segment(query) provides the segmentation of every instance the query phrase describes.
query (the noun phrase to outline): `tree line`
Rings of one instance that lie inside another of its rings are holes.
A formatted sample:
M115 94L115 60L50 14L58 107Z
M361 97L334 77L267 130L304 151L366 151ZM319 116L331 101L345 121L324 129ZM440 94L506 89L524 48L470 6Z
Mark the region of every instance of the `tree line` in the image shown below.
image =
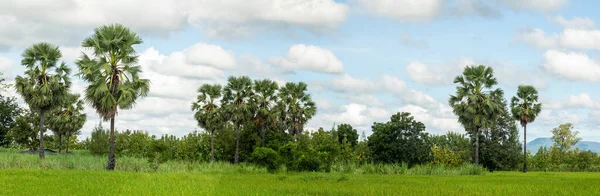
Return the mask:
M142 70L134 46L144 42L135 32L120 24L111 24L94 29L94 33L83 40L81 46L92 51L91 55L83 53L75 63L79 71L75 75L87 83L82 96L71 92L71 71L65 62L59 62L62 55L57 45L46 43L36 43L23 51L21 64L26 68L24 75L16 75L14 87L3 85L3 89L14 89L28 105L28 109L19 108L14 98L2 96L2 125L0 132L0 146L38 147L39 158L44 158L44 140L57 140L60 152L64 136L68 148L69 144L108 157L107 170L114 170L116 155L142 157L158 163L170 160L248 162L260 164L276 170L281 164L292 170L328 171L333 163L404 163L410 166L430 163L456 166L465 163L481 165L491 170L515 170L520 163L525 173L532 160L546 160L542 158L531 158L519 142L517 124L523 127L525 137L527 124L534 122L543 107L538 101L538 92L533 86L521 85L510 103L505 99L503 90L494 86L498 84L491 67L482 65L465 67L463 73L455 78L456 93L450 97L448 102L468 135L449 132L444 135L431 135L427 133L425 124L416 120L410 113L399 112L391 116L388 122L375 122L371 127L373 134L359 141L357 131L348 124L340 124L327 131L323 128L310 132L304 131L307 123L317 113L317 107L307 90L308 86L303 82L289 82L281 86L269 79L253 80L246 76L230 76L226 85L204 84L198 88L196 100L189 105L198 126L205 132L194 132L180 138L168 135L157 137L141 131L116 132L115 122L119 109L133 109L137 100L148 95L150 88L150 80L139 77ZM110 121L110 128L96 127L91 136L83 142L73 141L73 136L77 135L87 118L84 112L84 104L92 107L104 121ZM52 130L56 139L43 134L47 128ZM553 150L543 149L539 156L545 155ZM564 149L556 152L568 153Z

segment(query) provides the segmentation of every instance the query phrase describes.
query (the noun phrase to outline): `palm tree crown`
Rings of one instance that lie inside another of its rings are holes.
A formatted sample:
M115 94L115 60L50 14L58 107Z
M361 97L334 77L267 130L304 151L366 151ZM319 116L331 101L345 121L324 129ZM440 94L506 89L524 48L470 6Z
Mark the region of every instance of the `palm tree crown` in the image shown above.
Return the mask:
M538 103L538 91L533 86L525 85L520 85L517 92L517 96L513 97L511 101L512 116L515 120L519 121L522 126L527 126L525 125L529 123L534 122L537 116L541 111L542 107L542 103Z
M465 127L466 131L472 134L476 138L475 146L475 163L479 164L479 136L482 129L488 129L493 125L496 114L503 111L502 105L497 101L502 99L503 93L502 89L492 89L493 86L497 84L497 80L493 75L493 68L482 65L477 66L467 66L464 70L462 75L458 76L454 79L454 83L458 84L456 94L450 96L449 103L452 108L454 113L458 116L458 121Z
M150 80L140 78L141 68L137 63L138 57L133 46L142 43L141 39L138 35L127 28L119 24L113 24L94 29L94 34L83 41L82 47L94 50L92 58L85 53L77 63L79 67L80 71L79 75L88 83L85 93L85 100L95 108L100 116L105 120L109 120L115 116L117 112L117 108L126 109L131 109L134 105L138 97L145 97L149 92Z
M33 111L48 110L53 108L59 106L70 89L71 83L69 76L70 70L63 61L59 66L58 62L62 55L58 46L46 43L38 43L26 49L22 55L22 64L27 68L25 72L25 77L19 76L15 77L15 88L18 94L22 96L24 100L30 107Z
M267 126L275 122L276 115L273 109L278 99L277 94L277 89L279 88L276 82L266 79L255 81L253 86L254 94L251 101L254 105L252 107L255 111L254 122L257 126L261 128L261 138L262 146L266 145L265 144L265 134Z
M203 128L210 134L211 138L211 161L215 160L214 159L214 131L222 127L223 125L223 120L220 108L217 102L219 98L221 98L222 92L221 94L222 85L214 85L204 84L198 89L198 93L197 100L193 102L191 107L192 111L196 111L194 116L197 121L199 126Z
M317 110L316 104L312 100L310 95L307 91L307 86L304 82L294 83L289 82L280 89L279 96L281 100L281 104L280 108L285 114L285 120L286 126L294 138L298 134L302 132L306 123L316 114Z

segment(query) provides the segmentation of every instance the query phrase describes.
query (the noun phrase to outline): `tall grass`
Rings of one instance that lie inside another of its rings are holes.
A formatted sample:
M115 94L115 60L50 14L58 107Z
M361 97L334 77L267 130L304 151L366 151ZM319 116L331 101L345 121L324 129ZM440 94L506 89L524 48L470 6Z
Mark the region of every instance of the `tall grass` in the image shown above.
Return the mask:
M0 169L38 169L49 170L53 169L64 170L104 170L107 164L107 156L93 156L87 151L76 151L71 155L61 154L47 155L45 159L39 159L38 154L19 154L17 151L9 149L0 149ZM161 164L157 167L145 159L128 157L117 157L117 162L115 170L131 172L186 173L187 172L196 173L235 174L257 174L268 173L266 168L261 167L245 163L241 163L236 165L226 162L216 162L212 163L202 162L193 162L171 161ZM343 164L339 163L333 165L331 169L331 173L347 174L374 174L387 175L444 176L475 175L485 175L487 172L483 167L467 164L457 167L448 167L441 165L418 165L410 168L405 164ZM282 167L278 172L286 172L286 168Z

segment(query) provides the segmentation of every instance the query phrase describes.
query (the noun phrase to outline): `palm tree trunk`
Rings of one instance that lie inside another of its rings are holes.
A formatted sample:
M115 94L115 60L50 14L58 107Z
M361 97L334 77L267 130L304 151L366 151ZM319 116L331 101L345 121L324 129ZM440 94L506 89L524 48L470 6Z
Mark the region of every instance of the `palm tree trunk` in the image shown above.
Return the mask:
M265 126L267 125L264 125L262 129L261 137L262 143L262 147L265 147L265 136L266 128Z
M211 162L214 162L214 129L211 133Z
M523 125L524 129L524 149L523 147L524 151L524 157L523 172L526 173L527 171L527 159L526 161L527 157L526 140L526 124Z
M40 111L40 117L39 126L40 130L39 137L40 142L39 149L39 155L40 159L44 159L45 158L44 149L44 140L43 136L44 130L44 111L42 108Z
M70 141L69 137L70 139L70 133L67 133L67 137L66 148L66 152L67 156L69 152L68 149L69 151L69 145Z
M239 161L239 129L240 127L239 122L236 126L236 147L234 159L234 164L237 164Z
M479 165L479 135L480 137L479 128L476 133L476 141L475 156L475 165Z
M62 144L62 134L59 133L59 154L61 154Z
M114 170L115 166L115 161L114 142L114 131L115 117L112 117L110 121L110 139L109 141L110 145L108 159L107 170Z

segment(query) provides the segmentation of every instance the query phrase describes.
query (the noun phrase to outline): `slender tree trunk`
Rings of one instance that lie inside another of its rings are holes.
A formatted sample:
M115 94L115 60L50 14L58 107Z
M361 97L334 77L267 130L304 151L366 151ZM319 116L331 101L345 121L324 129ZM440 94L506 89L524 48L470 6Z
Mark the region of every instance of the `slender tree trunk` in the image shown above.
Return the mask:
M262 128L261 138L262 140L262 147L265 147L265 138L266 126L265 124Z
M62 146L62 134L59 133L59 154L61 154L62 150L61 152Z
M480 137L479 128L476 133L476 141L475 156L475 165L479 165L479 135Z
M526 124L523 125L524 129L524 149L523 147L524 151L524 157L523 172L526 173L527 171L527 152L526 145L527 147L526 142L527 144L526 139L526 126L527 128Z
M67 133L67 137L66 148L66 152L67 156L69 152L69 148L70 138L69 140L70 136L70 133Z
M42 109L40 109L40 117L39 126L40 130L39 137L40 142L39 149L39 155L40 159L44 159L45 158L44 149L44 141L43 134L45 130L44 129L44 110Z
M110 145L108 159L107 170L114 170L115 166L115 161L114 142L114 131L115 117L112 117L110 121L110 139L109 141Z
M211 162L214 162L215 158L214 160L214 129L211 133Z
M240 126L238 123L236 126L236 147L234 159L234 164L237 164L239 161L239 132Z

